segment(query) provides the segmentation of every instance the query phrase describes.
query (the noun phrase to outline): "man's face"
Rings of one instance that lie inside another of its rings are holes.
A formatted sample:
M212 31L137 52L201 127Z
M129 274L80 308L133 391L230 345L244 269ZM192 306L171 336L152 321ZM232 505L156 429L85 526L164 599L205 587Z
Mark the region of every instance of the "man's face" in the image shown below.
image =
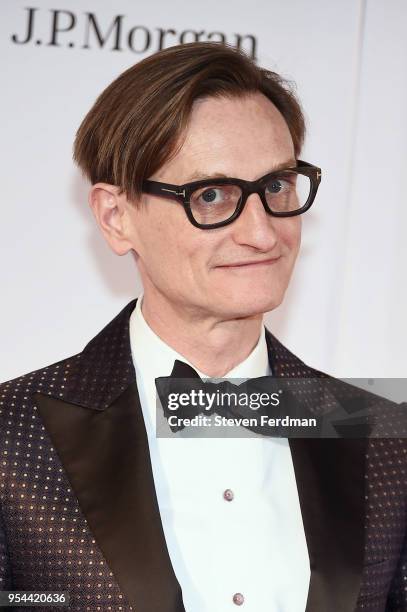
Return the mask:
M128 236L135 251L146 298L153 306L155 298L168 300L175 308L185 309L193 316L211 316L222 319L252 316L272 310L281 303L289 281L300 243L301 224L300 217L275 218L267 214L257 193L249 196L244 210L238 219L229 225L214 229L204 230L194 227L189 221L181 204L161 197L143 194L141 207L129 207ZM279 112L264 95L256 93L243 98L208 98L195 101L183 146L177 154L149 179L175 184L182 184L217 174L253 181L268 173L281 164L294 165L294 148L287 124Z

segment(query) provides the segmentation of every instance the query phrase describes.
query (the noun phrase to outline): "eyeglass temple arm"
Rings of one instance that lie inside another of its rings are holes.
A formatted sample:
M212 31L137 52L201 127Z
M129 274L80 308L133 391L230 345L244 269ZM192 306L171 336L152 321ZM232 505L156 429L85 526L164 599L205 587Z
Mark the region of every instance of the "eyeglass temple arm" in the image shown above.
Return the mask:
M178 186L175 185L162 183L149 180L145 180L143 183L143 192L155 195L164 195L178 200L179 199L185 197L185 189L180 190Z

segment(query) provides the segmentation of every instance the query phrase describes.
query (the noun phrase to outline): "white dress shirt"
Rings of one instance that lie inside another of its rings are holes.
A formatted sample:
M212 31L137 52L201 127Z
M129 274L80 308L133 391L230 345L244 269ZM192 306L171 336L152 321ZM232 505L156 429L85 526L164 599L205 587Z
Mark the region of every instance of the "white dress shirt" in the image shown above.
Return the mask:
M154 481L163 528L171 561L182 592L186 612L236 612L239 607L244 612L299 612L305 611L310 575L309 560L290 449L287 439L266 437L234 438L186 438L179 434L166 438L156 438L156 395L155 378L170 375L176 358L192 364L163 341L147 324L141 311L142 301L141 295L130 318L130 340L142 410L147 432ZM228 378L252 378L271 374L264 326L258 342L249 356L224 376Z

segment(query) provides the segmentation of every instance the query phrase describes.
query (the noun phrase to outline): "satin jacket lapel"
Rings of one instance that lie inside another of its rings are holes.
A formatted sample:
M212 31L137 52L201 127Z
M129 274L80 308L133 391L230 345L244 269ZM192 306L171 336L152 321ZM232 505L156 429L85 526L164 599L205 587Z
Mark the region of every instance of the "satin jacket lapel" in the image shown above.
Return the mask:
M306 612L354 612L361 582L364 554L365 488L366 439L322 439L290 438L289 442L294 468L310 562L311 575ZM270 361L275 376L315 377L319 373L309 368L291 353L267 330L266 334Z
M363 564L364 542L364 515L365 511L364 490L364 470L365 440L361 439L297 439L291 438L289 442L292 455L310 561L311 575L306 612L354 612L360 587Z
M63 399L36 393L38 410L62 463L82 511L97 542L120 587L136 612L183 612L182 594L171 564L162 527L155 491L147 440L128 339L128 319L135 304L133 300L81 353L67 383ZM91 380L95 391L88 393Z

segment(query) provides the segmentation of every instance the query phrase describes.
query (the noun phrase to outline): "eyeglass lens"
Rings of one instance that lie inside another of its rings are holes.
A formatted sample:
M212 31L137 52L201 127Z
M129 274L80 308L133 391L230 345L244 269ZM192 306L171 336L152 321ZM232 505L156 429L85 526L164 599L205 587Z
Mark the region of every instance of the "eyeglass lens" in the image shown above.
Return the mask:
M225 221L233 216L242 198L242 188L237 185L217 185L215 181L212 185L198 188L190 195L190 206L192 214L197 222L203 224L210 224ZM309 197L311 189L311 182L308 176L301 175L296 172L286 171L280 175L271 177L269 181L264 184L264 194L268 207L274 212L290 212L302 208L306 203Z

